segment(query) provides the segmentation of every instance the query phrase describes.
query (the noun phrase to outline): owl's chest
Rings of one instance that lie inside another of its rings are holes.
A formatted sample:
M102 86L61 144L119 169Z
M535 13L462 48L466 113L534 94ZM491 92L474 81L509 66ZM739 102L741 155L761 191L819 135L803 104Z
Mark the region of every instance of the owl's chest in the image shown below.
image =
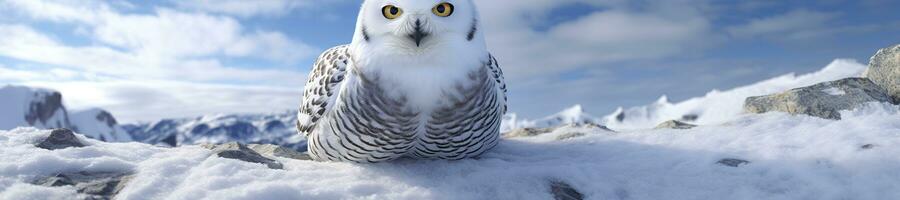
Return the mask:
M477 112L486 109L478 105L489 105L482 102L491 100L489 96L493 90L487 85L486 74L475 71L470 71L463 76L453 79L437 76L415 77L407 76L404 80L376 74L351 74L355 80L343 91L339 104L338 114L358 120L360 125L376 131L387 129L397 133L423 132L427 126L437 123L444 123L448 121L447 117L462 116L466 113Z

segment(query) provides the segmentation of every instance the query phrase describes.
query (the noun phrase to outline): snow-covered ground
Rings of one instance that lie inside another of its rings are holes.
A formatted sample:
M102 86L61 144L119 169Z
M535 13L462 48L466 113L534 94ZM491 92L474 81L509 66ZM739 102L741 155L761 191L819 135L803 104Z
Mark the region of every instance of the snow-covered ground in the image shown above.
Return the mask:
M705 96L670 104L665 98L651 105L624 109L603 118L585 114L579 105L540 120L517 119L515 115L508 115L504 121L504 130L525 127L547 127L570 123L604 123L617 132L586 126L563 126L550 133L536 136L504 139L496 148L477 159L454 161L428 160L402 160L388 163L368 164L320 162L275 158L284 164L284 170L270 169L263 165L211 156L212 152L196 145L168 148L139 143L107 143L85 138L91 146L50 151L38 148L34 145L48 135L48 131L28 128L0 131L0 199L66 199L77 195L73 187L46 187L29 184L37 179L62 173L79 172L134 172L135 176L117 197L121 199L551 199L549 181L566 182L591 199L900 199L900 125L900 106L871 103L859 109L841 112L842 120L829 120L805 116L792 116L784 113L746 114L741 111L744 99L749 96L769 94L826 81L857 76L865 69L864 65L849 60L838 60L818 72L799 76L787 75L722 92L714 91ZM685 118L702 126L689 130L652 130L660 121ZM746 160L749 164L732 167L716 163L727 158Z
M404 160L392 163L364 164L316 162L279 158L286 170L274 170L262 165L210 156L211 151L195 146L164 148L138 143L106 143L90 140L91 146L52 151L36 148L34 144L50 133L28 128L0 132L0 199L43 199L68 198L76 192L70 187L42 187L29 184L34 179L63 172L89 171L96 172L135 171L136 175L118 197L122 199L550 199L548 180L566 181L590 199L900 199L900 107L873 103L862 109L842 112L844 119L839 121L774 113L759 115L742 115L727 124L700 127L690 130L647 130L617 133L585 128L562 128L544 135L503 140L497 148L478 159L456 161ZM734 168L715 163L722 158L736 158L751 161L746 165ZM586 136L556 141L557 136L573 132L586 132ZM875 148L862 148L866 143Z

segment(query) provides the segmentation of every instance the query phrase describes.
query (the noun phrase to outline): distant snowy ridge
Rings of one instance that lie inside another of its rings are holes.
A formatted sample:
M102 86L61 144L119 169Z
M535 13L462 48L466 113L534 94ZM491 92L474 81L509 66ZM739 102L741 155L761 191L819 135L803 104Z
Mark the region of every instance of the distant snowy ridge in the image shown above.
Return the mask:
M514 113L508 114L504 116L501 126L501 132L507 132L519 128L546 127L551 127L569 124L579 125L590 124L601 124L602 120L589 114L584 111L582 105L576 105L560 112L537 120L518 119L518 116Z
M145 123L125 125L129 133L138 141L151 144L157 144L169 146L175 146L208 143L217 144L230 142L275 144L296 149L305 149L305 138L297 134L295 127L296 119L296 111L270 114L258 114L210 115L193 118L175 119L165 119L150 123Z
M18 127L55 128L68 128L84 134L89 137L103 141L118 142L127 142L132 140L129 134L119 126L113 115L102 109L91 109L69 112L63 104L63 95L57 91L17 86L3 86L0 90L0 130L9 130Z
M868 67L864 64L859 63L854 60L842 59L837 59L819 71L798 76L792 73L749 85L725 91L719 91L715 90L702 97L693 98L682 102L670 103L664 95L658 101L650 105L634 107L626 109L620 109L613 113L604 117L604 121L607 126L616 130L652 128L662 122L670 120L683 120L702 125L712 125L731 121L743 114L743 106L747 97L765 95L786 91L795 88L808 86L823 82L836 80L851 77L859 77Z
M665 95L652 104L628 108L619 108L614 112L601 118L597 118L584 112L580 105L575 106L557 114L537 120L520 119L514 114L508 114L504 119L504 124L502 129L506 131L518 128L535 127L552 127L574 122L586 123L590 122L603 125L614 130L627 130L650 129L665 121L674 120L681 120L701 125L713 125L731 121L739 117L743 112L743 105L747 97L772 94L785 91L794 88L813 85L817 83L851 77L858 77L866 70L867 66L854 60L844 59L837 59L819 71L798 76L792 73L744 86L725 91L714 90L703 96L672 104Z

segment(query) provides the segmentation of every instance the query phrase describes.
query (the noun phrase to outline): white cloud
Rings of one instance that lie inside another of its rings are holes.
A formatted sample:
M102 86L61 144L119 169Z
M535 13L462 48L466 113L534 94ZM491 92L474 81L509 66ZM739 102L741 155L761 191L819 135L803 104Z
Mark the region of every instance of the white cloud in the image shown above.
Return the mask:
M264 16L279 16L284 15L296 9L320 5L323 4L336 2L338 0L258 0L254 1L238 0L170 0L177 6L183 8L202 11L234 15L243 17Z
M514 81L546 76L586 67L599 67L616 62L644 60L690 55L718 43L723 37L715 32L708 17L703 14L695 1L660 1L635 8L633 4L624 1L550 0L531 0L526 2L512 4L501 1L478 1L491 50L508 69L508 75ZM595 11L571 20L551 25L547 31L540 31L535 28L535 21L539 22L546 18L552 18L553 10L572 4L598 8Z
M827 33L826 29L828 29L827 23L839 16L834 13L812 11L804 9L797 9L781 15L758 19L753 20L744 25L730 27L726 30L735 37L750 37L776 35L782 38L804 38L813 37Z
M315 56L315 48L301 42L293 40L278 32L257 30L258 31L246 31L237 20L226 16L218 16L201 13L187 13L159 7L152 14L128 14L120 13L111 6L103 2L91 0L63 1L46 1L12 0L1 4L37 19L61 22L73 22L79 25L78 32L89 32L94 39L104 44L126 49L132 53L145 58L156 57L175 59L185 57L223 55L237 57L255 57L285 62L296 62L299 58Z
M228 85L214 84L202 84L174 81L124 80L114 81L50 81L44 82L38 81L24 82L20 84L36 87L51 88L62 92L66 105L71 109L81 109L99 107L111 111L121 122L151 121L166 118L193 117L204 114L230 113L263 113L285 111L296 108L299 103L301 95L301 88L288 88Z
M0 23L0 57L9 58L19 66L0 66L0 83L52 88L63 92L66 102L71 108L100 107L110 110L123 121L146 120L173 117L186 117L219 112L267 112L293 109L298 104L306 74L297 70L289 70L279 65L292 66L298 61L315 55L317 49L276 31L260 30L248 30L237 20L227 16L184 12L161 7L154 8L148 13L126 13L116 9L130 6L121 2L85 0L35 1L29 0L0 1L0 17L20 17L12 14L18 14L29 19ZM228 66L222 61L232 59L260 59L280 63L275 66L246 68ZM71 28L74 34L68 35L63 32L51 32L37 28L30 22L47 22L56 27ZM90 42L69 43L69 37L79 37Z

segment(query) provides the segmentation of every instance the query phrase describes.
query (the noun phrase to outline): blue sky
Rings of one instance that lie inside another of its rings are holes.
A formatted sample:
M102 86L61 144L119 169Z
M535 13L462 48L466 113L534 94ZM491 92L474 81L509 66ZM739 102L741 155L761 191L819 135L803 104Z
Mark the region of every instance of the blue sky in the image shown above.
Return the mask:
M889 0L749 1L711 0L523 0L519 1L475 0L482 15L489 47L500 61L507 75L512 111L529 118L544 116L575 104L582 104L590 113L606 114L618 107L647 104L666 94L673 102L701 95L715 89L723 90L792 72L803 73L817 70L837 58L851 58L863 63L879 48L900 42L900 15L895 14L900 2ZM5 0L0 3L0 65L0 83L52 88L64 92L66 103L75 108L100 107L110 110L124 122L145 121L167 117L187 117L205 114L275 112L297 108L306 75L315 57L324 49L351 41L360 1L342 0L270 0L264 1L212 0L109 1L87 0Z

